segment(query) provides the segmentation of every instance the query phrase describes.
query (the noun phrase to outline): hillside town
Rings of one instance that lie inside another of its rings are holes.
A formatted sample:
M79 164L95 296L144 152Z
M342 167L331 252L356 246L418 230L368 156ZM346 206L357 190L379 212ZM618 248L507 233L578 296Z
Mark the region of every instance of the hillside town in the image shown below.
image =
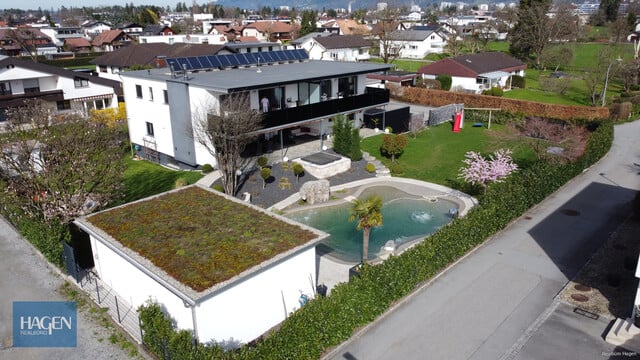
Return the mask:
M0 283L0 359L140 359L534 359L637 358L640 351L640 241L640 161L637 140L640 130L640 5L627 0L576 3L524 0L518 3L335 3L246 7L244 2L178 3L174 6L124 4L0 10Z

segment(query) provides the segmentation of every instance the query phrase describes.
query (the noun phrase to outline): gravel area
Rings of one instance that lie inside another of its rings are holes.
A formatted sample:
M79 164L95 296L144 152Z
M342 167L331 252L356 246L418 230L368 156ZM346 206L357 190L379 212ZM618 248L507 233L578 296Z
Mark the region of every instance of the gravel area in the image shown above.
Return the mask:
M297 181L292 169L284 169L281 163L270 164L272 171L271 177L263 189L263 182L259 170L256 166L252 172L248 173L238 192L238 197L243 199L243 193L247 192L251 194L251 203L260 207L267 208L287 198L291 195L298 192L302 184L307 181L318 180L310 174L304 173ZM351 163L351 169L347 171L328 178L331 186L342 184L362 179L375 177L376 173L369 173L364 169L367 163L364 159ZM279 182L282 177L288 178L291 184L291 188L280 189ZM335 154L332 150L327 150L328 153Z

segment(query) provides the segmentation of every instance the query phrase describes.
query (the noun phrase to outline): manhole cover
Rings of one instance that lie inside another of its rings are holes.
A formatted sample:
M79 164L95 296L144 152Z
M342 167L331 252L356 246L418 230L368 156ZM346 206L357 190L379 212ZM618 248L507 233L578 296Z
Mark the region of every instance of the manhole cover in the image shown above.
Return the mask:
M578 302L585 302L589 300L589 299L586 295L580 294L572 294L571 297L574 300Z
M576 210L572 209L564 209L560 211L563 214L569 216L576 216L580 215L580 212Z
M587 292L591 291L591 287L581 284L576 284L575 286L574 284L574 289L583 292Z

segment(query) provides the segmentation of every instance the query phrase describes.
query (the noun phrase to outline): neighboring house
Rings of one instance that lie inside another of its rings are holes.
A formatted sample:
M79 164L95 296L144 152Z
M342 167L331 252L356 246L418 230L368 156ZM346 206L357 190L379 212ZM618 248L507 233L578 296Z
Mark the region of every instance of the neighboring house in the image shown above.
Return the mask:
M21 28L4 28L0 29L0 55L15 56L22 56L43 55L56 53L58 50L51 38L42 32L38 28L25 27Z
M127 46L105 54L89 62L96 65L98 76L113 80L120 81L120 73L127 70L135 65L157 68L167 67L164 59L168 57L182 57L206 55L213 55L219 53L224 47L220 45L175 44L171 45L164 43L152 43Z
M117 26L117 29L124 31L127 34L134 38L142 34L144 28L142 25L135 23L128 23Z
M290 41L293 37L295 27L287 23L276 21L256 21L245 26L242 31L241 36L248 37L252 36L257 38L259 41L270 42L280 42Z
M175 35L176 33L172 28L166 25L160 24L153 24L146 26L143 30L141 36L164 36Z
M224 44L228 41L225 35L209 34L177 34L175 35L142 35L138 37L138 43L143 44L154 43L179 44L177 43L192 44Z
M231 94L248 95L252 109L260 110L260 100L266 97L269 101L269 111L264 114L262 133L283 135L283 131L297 128L301 126L317 128L317 134L328 134L329 118L341 114L354 114L358 122L363 110L388 104L390 94L385 90L366 88L366 74L390 70L389 64L357 63L308 60L305 50L284 51L219 55L207 57L167 59L173 73L163 69L121 72L127 110L130 141L145 149L145 153L158 154L159 161L180 162L194 167L209 163L215 166L215 159L204 146L194 140L194 127L210 113L218 114L220 101Z
M58 113L70 111L87 111L91 109L117 108L118 96L122 94L120 83L86 74L63 69L58 67L21 59L0 56L0 112L3 113L8 108L22 105L26 99L40 99L45 101L53 113Z
M443 53L447 39L445 35L439 31L419 30L407 30L405 31L394 31L390 33L386 39L380 39L380 48L381 56L384 56L385 46L383 46L383 41L389 41L391 45L386 48L395 53L401 58L407 58L422 59L427 55L431 53Z
M371 31L369 27L364 24L360 24L358 21L350 19L340 19L336 20L332 20L325 23L320 26L324 29L339 29L339 35L368 35Z
M76 53L83 52L91 52L91 43L87 39L83 38L68 38L64 40L63 48L67 51Z
M527 67L525 63L501 52L484 52L486 53L469 54L451 58L447 58L422 67L418 71L424 79L434 79L439 75L449 75L452 79L452 89L462 89L470 92L479 93L486 89L493 87L500 87L506 90L510 90L511 86L510 79L512 75L525 76L524 71Z
M374 80L378 85L375 86L382 88L386 88L386 85L401 86L408 87L412 87L416 85L416 79L421 76L417 72L399 71L389 71L384 74L371 74L367 75L367 79Z
M357 35L337 35L329 33L325 34L311 33L317 36L305 36L304 39L298 39L291 43L297 48L306 50L310 59L317 60L348 61L367 61L371 58L369 53L371 46L371 41L365 39L361 36Z
M81 25L82 30L85 36L93 37L103 32L108 31L113 29L112 25L108 23L101 21L90 21Z
M175 322L177 329L189 329L198 342L205 343L213 340L227 347L236 347L254 340L284 320L305 303L302 293L311 298L315 292L317 263L315 247L327 234L211 189L198 186L189 186L77 219L74 224L88 234L94 263L93 272L121 298L129 302L133 310L152 301L158 303Z
M251 37L241 38L236 42L224 44L224 51L220 52L221 55L227 51L230 53L253 53L269 51L273 51L282 50L282 44L275 42L260 42L256 39Z
M99 52L110 52L123 47L128 46L133 42L132 38L122 30L116 30L108 30L103 32L99 34L93 39L91 43L94 51Z
M80 27L43 27L38 29L43 33L46 34L59 49L63 48L64 44L67 39L71 39L86 38Z

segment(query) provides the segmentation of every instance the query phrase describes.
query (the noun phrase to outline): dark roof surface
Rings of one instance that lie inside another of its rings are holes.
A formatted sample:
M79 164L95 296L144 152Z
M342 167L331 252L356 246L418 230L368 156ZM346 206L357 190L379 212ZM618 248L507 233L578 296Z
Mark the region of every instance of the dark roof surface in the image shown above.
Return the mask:
M199 44L184 44L180 43L171 45L164 43L151 43L147 44L132 45L118 49L114 51L101 56L91 61L91 63L99 65L123 67L129 67L135 65L155 65L155 59L158 57L183 57L207 55L215 55L225 46L221 45Z
M371 47L371 42L358 35L335 35L331 36L321 37L316 37L315 40L326 49L332 49L355 48Z
M422 74L438 75L443 74L462 77L475 77L480 74L496 71L502 71L509 72L526 69L526 64L521 61L501 52L484 52L486 53L468 54L452 58L447 58L422 67L417 71Z

